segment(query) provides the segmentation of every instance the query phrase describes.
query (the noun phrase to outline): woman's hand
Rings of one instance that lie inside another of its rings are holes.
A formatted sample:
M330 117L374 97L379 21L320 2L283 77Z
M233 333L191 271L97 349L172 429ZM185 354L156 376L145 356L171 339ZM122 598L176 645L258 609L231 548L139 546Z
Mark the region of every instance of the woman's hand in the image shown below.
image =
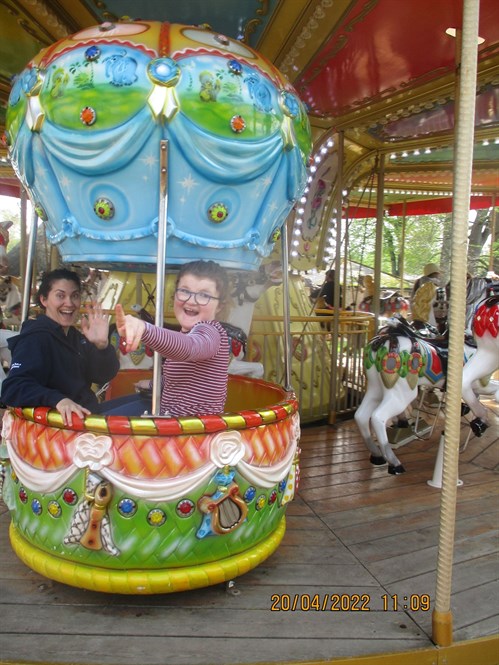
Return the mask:
M88 409L76 403L68 398L64 398L56 404L57 411L61 414L63 422L66 426L72 426L72 414L74 413L82 419L87 415L91 413Z
M97 302L93 302L85 305L85 314L81 321L81 329L84 336L100 350L107 348L109 341L109 317L103 313L101 304Z
M126 353L136 350L140 344L141 339L145 328L145 322L137 318L130 315L125 315L121 305L117 304L115 309L116 317L116 326L120 337L125 338L126 348Z

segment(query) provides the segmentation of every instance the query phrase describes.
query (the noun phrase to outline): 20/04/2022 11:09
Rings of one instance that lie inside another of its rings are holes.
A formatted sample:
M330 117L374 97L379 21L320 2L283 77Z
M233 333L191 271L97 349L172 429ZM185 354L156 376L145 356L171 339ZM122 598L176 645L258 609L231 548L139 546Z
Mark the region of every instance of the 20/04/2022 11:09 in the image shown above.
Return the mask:
M370 594L341 594L337 593L313 594L303 593L299 594L272 594L270 611L350 611L371 611L371 604L372 598ZM403 596L383 594L380 598L382 606L375 609L386 611L430 611L430 596L426 594L414 594Z

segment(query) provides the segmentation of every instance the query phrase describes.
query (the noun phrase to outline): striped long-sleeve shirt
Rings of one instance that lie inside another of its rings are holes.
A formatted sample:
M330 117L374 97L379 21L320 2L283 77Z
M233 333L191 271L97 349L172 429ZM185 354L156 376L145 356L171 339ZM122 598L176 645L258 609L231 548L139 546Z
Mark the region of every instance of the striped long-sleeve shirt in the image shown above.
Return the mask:
M141 339L145 344L162 355L165 359L163 363L161 401L161 413L173 416L205 415L223 412L227 393L229 354L229 340L225 330L218 321L198 322L187 334L157 327L147 323Z

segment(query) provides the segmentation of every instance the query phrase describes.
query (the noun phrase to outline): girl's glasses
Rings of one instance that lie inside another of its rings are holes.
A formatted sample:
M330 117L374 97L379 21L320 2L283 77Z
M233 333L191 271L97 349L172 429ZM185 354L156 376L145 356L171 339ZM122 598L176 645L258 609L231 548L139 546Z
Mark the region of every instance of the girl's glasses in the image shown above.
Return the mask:
M192 296L194 299L194 301L197 305L202 306L206 305L212 300L220 300L220 298L211 295L204 292L193 292L187 289L183 288L177 288L175 291L175 295L180 302L187 302Z

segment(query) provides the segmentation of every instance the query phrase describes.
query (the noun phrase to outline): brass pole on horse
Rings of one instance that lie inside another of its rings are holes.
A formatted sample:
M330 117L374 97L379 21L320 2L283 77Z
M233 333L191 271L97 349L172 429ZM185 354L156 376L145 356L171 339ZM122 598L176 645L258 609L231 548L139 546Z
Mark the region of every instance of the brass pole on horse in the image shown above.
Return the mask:
M167 232L168 186L168 140L160 140L160 176L159 199L158 230L156 275L156 294L155 325L159 327L163 327L165 284L166 248ZM161 355L155 350L153 360L152 408L153 415L159 415L160 411L161 395Z

